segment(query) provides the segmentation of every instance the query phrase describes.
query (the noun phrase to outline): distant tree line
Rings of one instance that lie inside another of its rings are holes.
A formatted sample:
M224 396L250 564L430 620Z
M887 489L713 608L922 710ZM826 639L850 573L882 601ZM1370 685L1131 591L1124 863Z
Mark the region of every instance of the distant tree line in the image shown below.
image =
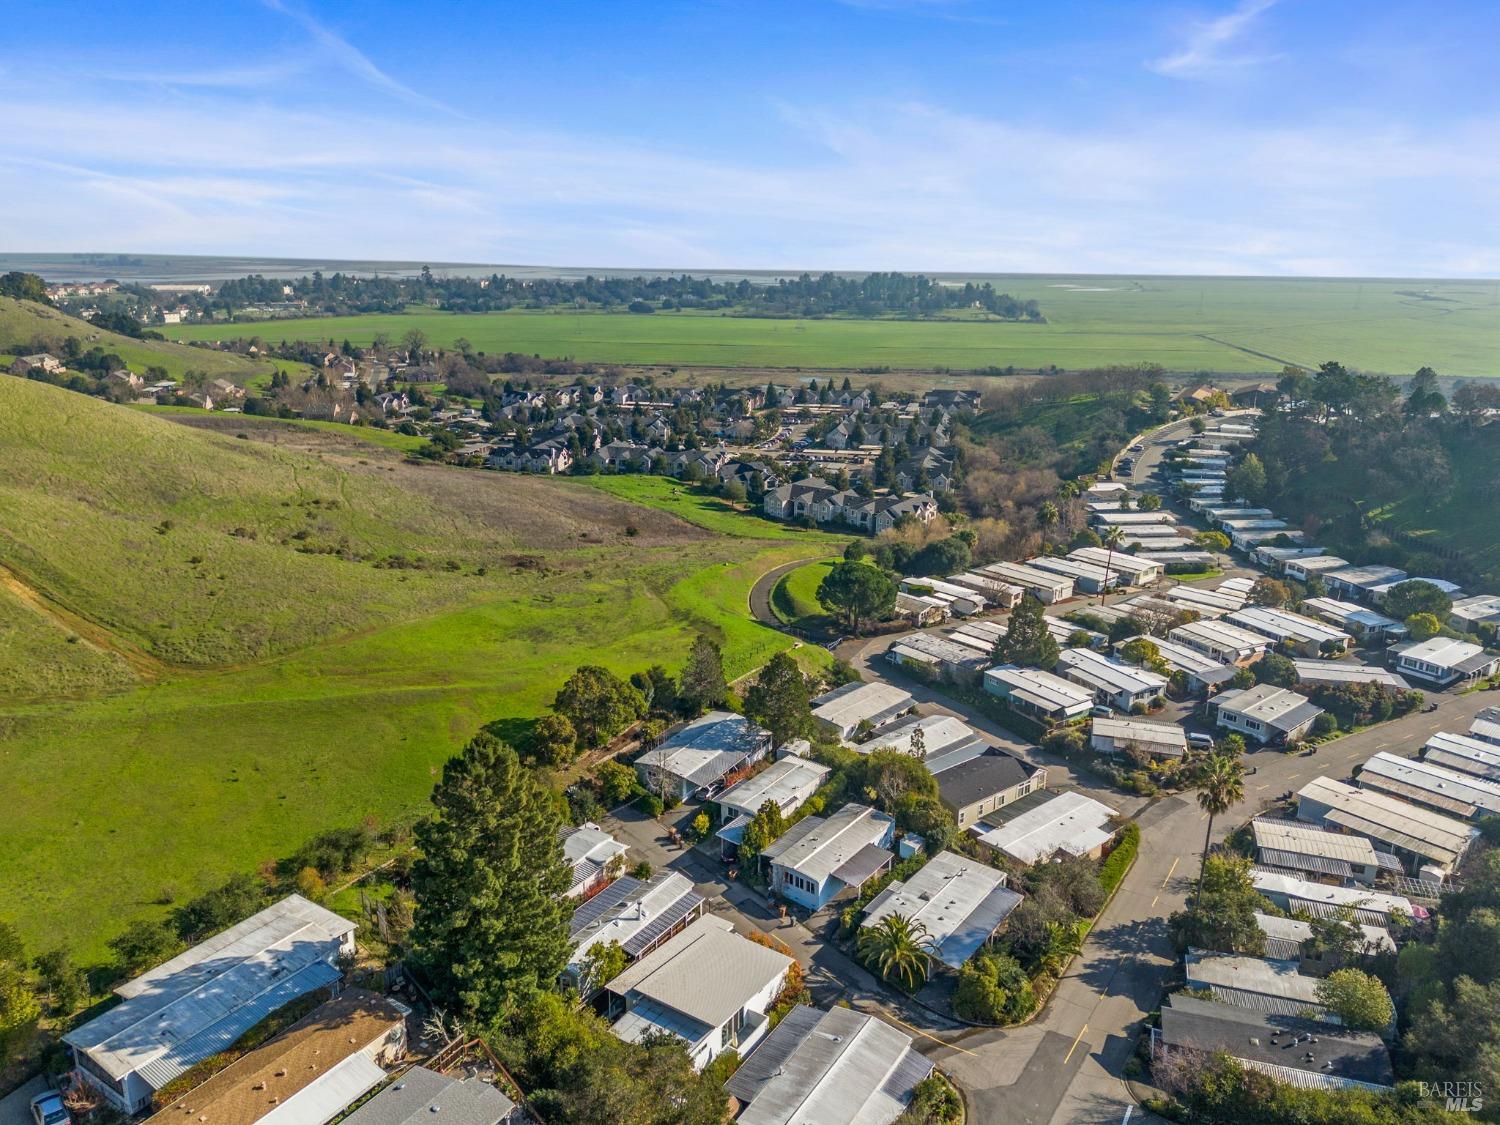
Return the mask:
M326 315L404 311L415 303L454 312L501 311L514 308L602 308L644 313L682 309L718 310L735 315L779 317L928 317L951 311L974 309L1005 320L1043 321L1038 303L997 292L990 283L945 284L923 275L875 273L860 277L807 274L769 284L691 277L650 277L518 278L495 274L487 278L444 278L425 268L417 278L367 277L317 272L289 283L257 275L224 282L212 296L187 299L201 313L235 314L248 308L291 300L306 302L311 309Z

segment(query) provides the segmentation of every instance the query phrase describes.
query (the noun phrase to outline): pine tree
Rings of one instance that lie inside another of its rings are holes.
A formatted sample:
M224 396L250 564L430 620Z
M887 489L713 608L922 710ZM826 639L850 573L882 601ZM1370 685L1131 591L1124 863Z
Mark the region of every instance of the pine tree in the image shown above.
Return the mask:
M479 1023L490 1023L552 985L569 958L567 915L560 898L571 882L559 841L560 818L557 807L508 745L483 732L447 764L431 798L436 812L418 826L415 836L420 856L411 870L416 909L410 944L433 982L437 999Z
M774 745L779 746L794 738L810 736L813 730L808 683L797 664L786 652L776 654L764 667L745 696L744 713L771 732Z
M1028 593L1023 597L1010 617L1005 635L997 642L994 659L1002 663L1051 669L1057 662L1060 653L1058 644L1047 628L1044 608L1041 602Z
M720 648L707 637L700 634L695 640L690 651L687 663L680 675L678 697L684 709L693 714L722 705L727 694L727 685Z

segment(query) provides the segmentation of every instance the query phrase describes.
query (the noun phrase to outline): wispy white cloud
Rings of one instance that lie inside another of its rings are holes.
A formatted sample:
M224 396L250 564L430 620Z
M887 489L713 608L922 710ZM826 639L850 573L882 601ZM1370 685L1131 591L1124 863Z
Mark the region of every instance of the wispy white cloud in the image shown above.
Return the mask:
M1278 0L1242 0L1233 10L1214 19L1193 21L1185 33L1183 46L1178 52L1147 63L1148 68L1161 75L1178 78L1202 78L1271 61L1279 56L1243 51L1239 43L1261 15L1275 4Z
M267 8L293 20L304 28L317 46L335 63L348 73L376 88L412 104L456 116L463 116L442 102L419 92L402 83L381 69L363 52L305 10L283 0L262 0Z

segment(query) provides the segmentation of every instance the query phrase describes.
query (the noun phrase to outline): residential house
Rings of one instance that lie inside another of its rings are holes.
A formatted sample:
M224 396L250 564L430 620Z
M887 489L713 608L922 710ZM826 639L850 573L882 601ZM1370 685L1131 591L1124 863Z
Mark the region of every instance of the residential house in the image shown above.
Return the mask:
M1351 566L1336 569L1325 570L1320 573L1330 595L1338 598L1371 599L1373 589L1405 580L1407 572L1393 567L1377 565Z
M13 362L10 369L12 374L24 375L34 369L38 369L47 374L60 375L66 370L65 364L57 358L47 353L36 353L17 357Z
M1400 871L1399 863L1388 862L1394 858L1377 852L1372 842L1365 837L1314 827L1302 822L1270 817L1257 817L1251 821L1257 860L1264 867L1292 872L1300 876L1322 880L1333 879L1340 885L1371 885L1382 872Z
M969 829L982 844L1020 863L1028 865L1049 862L1058 854L1099 858L1116 833L1112 823L1116 811L1076 790L1055 794L1037 789L1026 797L987 816Z
M1223 692L1209 701L1215 724L1229 731L1242 734L1257 742L1268 745L1284 745L1300 741L1310 730L1314 721L1324 711L1298 693L1270 684L1262 684L1246 689L1234 689Z
M634 764L644 786L655 794L675 793L682 800L701 790L718 784L729 774L759 759L771 748L771 734L741 715L716 710L686 724L657 746L638 757Z
M1500 667L1500 656L1487 651L1479 645L1447 637L1435 636L1425 641L1408 643L1392 649L1396 671L1420 679L1440 688L1446 688L1461 683L1469 683L1494 675Z
M342 1120L341 1125L423 1125L440 1113L446 1125L520 1125L529 1118L496 1086L476 1074L460 1078L441 1074L422 1066L414 1066L402 1072L399 1078Z
M949 619L950 613L949 603L935 596L929 595L917 595L898 590L894 606L894 613L919 628L940 624Z
M1071 579L1075 590L1087 593L1097 593L1120 588L1127 583L1127 574L1117 569L1111 568L1107 570L1103 564L1095 564L1061 556L1037 556L1026 561L1025 565L1031 568L1061 575Z
M960 829L966 828L986 815L1011 804L1030 793L1046 787L1047 770L1032 765L1013 754L997 748L988 748L984 753L962 760L942 763L930 762L929 766L938 785L941 803L953 813Z
M780 519L795 519L812 516L812 506L817 500L830 496L839 490L819 477L808 477L801 480L779 486L765 493L763 500L763 511L767 516Z
M811 1121L823 1125L891 1125L911 1103L918 1085L933 1072L933 1065L914 1049L911 1037L875 1016L836 1006L825 1012L800 1004L789 1011L724 1085L736 1104L735 1119L743 1125L801 1125Z
M894 819L867 806L850 803L829 816L806 816L762 852L762 859L769 865L770 889L808 909L818 910L846 891L857 894L863 885L889 868L895 858L889 850L894 834Z
M207 1120L219 1125L246 1125L272 1118L280 1124L321 1125L340 1115L347 1106L386 1080L386 1069L404 1057L408 1035L406 1020L410 1008L364 989L349 989L318 1007L265 1044L240 1056L148 1118L155 1125L194 1125Z
M1236 665L1224 663L1198 649L1171 639L1153 637L1144 637L1155 644L1159 654L1173 672L1181 671L1187 679L1187 688L1190 693L1201 695L1216 690L1232 680L1237 671ZM1120 642L1116 647L1120 649L1139 637L1130 637Z
M1186 736L1182 727L1174 723L1153 722L1132 718L1112 718L1094 717L1091 722L1090 745L1097 752L1117 757L1139 754L1158 759L1166 758L1179 759L1186 754Z
M868 754L880 751L894 751L924 758L932 771L979 755L990 749L990 743L961 720L953 716L941 714L908 718L890 726L874 738L852 747L857 753Z
M979 685L983 672L991 664L988 654L979 653L967 646L933 634L918 633L893 641L886 651L886 658L890 663L910 669L919 670L935 679L971 687Z
M910 577L901 579L900 586L901 591L913 595L935 597L944 602L954 616L967 616L983 612L988 606L987 598L982 594L970 588L942 580L925 577L915 578Z
M945 581L950 584L965 587L982 595L988 603L998 609L1006 610L1013 609L1019 602L1024 593L1021 587L973 571L948 576Z
M1145 668L1135 666L1087 648L1067 648L1060 653L1057 670L1063 677L1090 690L1095 701L1125 712L1138 708L1147 708L1162 701L1168 682L1166 678Z
M1336 918L1351 912L1356 924L1384 926L1395 916L1405 920L1428 917L1428 911L1403 896L1371 890L1363 886L1345 887L1309 880L1281 871L1254 866L1251 871L1251 882L1255 890L1281 909L1320 918Z
M1500 707L1487 707L1478 712L1469 729L1470 736L1483 742L1495 745L1500 745Z
M1124 584L1134 586L1149 586L1161 579L1164 572L1163 565L1159 562L1121 551L1111 551L1102 547L1083 547L1070 552L1067 558L1080 562L1103 568L1123 576Z
M649 467L653 451L646 445L623 441L605 443L590 454L589 460L602 469L617 471L625 471Z
M772 803L786 816L790 816L810 800L832 771L828 767L803 757L792 755L779 758L762 770L724 790L714 801L719 807L721 827L717 833L725 858L730 858L743 839L745 829L765 803Z
M1500 781L1500 743L1481 737L1440 732L1431 737L1422 748L1424 760L1463 773L1490 781ZM1482 727L1482 721L1477 719L1474 727Z
M1176 605L1179 610L1187 609L1195 611L1203 618L1218 618L1242 608L1247 600L1245 596L1232 591L1210 590L1188 585L1177 585L1166 591L1166 600Z
M1003 582L1020 588L1046 604L1051 604L1065 600L1073 596L1073 582L1071 578L1017 563L999 562L975 568L976 573L997 579Z
M1201 620L1173 627L1167 635L1170 640L1207 655L1227 665L1241 665L1255 660L1269 650L1271 642L1264 636L1226 622Z
M1286 647L1303 656L1338 655L1346 651L1352 640L1349 634L1326 623L1278 608L1247 605L1242 609L1228 615L1223 621L1269 638L1280 647Z
M1410 690L1411 685L1401 677L1384 669L1339 660L1293 660L1299 683L1312 684L1378 684L1397 690Z
M1368 837L1378 849L1400 857L1415 874L1436 882L1458 866L1477 831L1461 821L1384 794L1318 776L1297 793L1297 817L1302 820Z
M1301 1016L1337 1022L1318 998L1319 979L1302 974L1294 963L1231 954L1194 950L1187 951L1184 959L1186 982L1190 988L1209 991L1218 1004L1271 1014Z
M1093 693L1071 681L1045 671L1009 665L1001 665L987 670L983 676L984 689L989 693L1001 699L1017 711L1048 722L1064 722L1087 715L1093 704Z
M297 998L340 980L339 958L354 953L354 923L297 895L291 895L114 989L124 1001L63 1035L81 1079L122 1112L132 1115L146 1106L157 1091L199 1063L225 1049L265 1017Z
M570 867L572 877L569 889L564 893L567 898L586 898L605 885L622 868L627 847L597 825L590 821L579 826L562 828L559 833L563 846L564 862Z
M736 934L730 921L706 915L629 966L606 985L613 1033L628 1042L639 1042L649 1036L669 1033L683 1041L695 1069L700 1069L726 1049L748 1054L770 1029L767 1012L785 984L792 958Z
M845 741L849 740L866 724L873 729L878 729L914 707L913 696L891 684L877 681L870 683L849 683L811 699L813 717L822 729Z
M1445 767L1429 760L1408 759L1382 751L1367 759L1356 775L1356 784L1362 789L1379 791L1440 813L1466 820L1500 816L1500 784Z
M946 850L930 858L916 873L904 880L892 881L864 907L861 929L877 926L887 917L896 914L926 929L935 961L957 971L997 933L1022 900L1022 896L1006 887L1007 875L974 859Z
M1355 603L1332 598L1310 598L1303 602L1303 609L1368 644L1387 645L1407 637L1407 629L1403 624L1383 614Z
M1317 977L1325 977L1334 970L1345 967L1343 951L1322 950L1314 939L1314 925L1309 921L1292 917L1285 917L1256 912L1254 918L1263 936L1262 956L1267 959L1295 962L1301 972ZM1352 952L1357 959L1369 959L1381 954L1396 954L1396 946L1388 930L1381 926L1359 925L1360 937L1359 947Z
M1480 625L1500 626L1500 595L1476 595L1453 601L1449 616L1449 623L1455 628L1463 632L1476 633Z
M1266 1012L1178 994L1169 997L1162 1007L1158 1026L1152 1029L1152 1055L1154 1059L1175 1052L1192 1051L1197 1058L1224 1052L1243 1066L1287 1085L1336 1093L1353 1090L1387 1092L1395 1083L1386 1043L1376 1034L1331 1026L1328 1022L1279 1012Z
M1284 576L1300 582L1309 582L1315 578L1321 580L1324 574L1345 569L1352 565L1347 560L1338 556L1325 554L1287 561L1284 565Z
M575 909L569 922L570 957L565 976L573 988L586 987L583 977L585 960L590 949L617 941L630 961L638 960L672 938L704 914L704 900L687 877L678 872L662 871L645 880L623 875Z

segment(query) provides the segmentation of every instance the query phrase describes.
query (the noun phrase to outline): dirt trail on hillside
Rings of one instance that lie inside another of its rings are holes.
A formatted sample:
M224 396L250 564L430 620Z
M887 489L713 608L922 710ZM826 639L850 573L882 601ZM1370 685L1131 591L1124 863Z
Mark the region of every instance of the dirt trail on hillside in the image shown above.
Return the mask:
M161 661L138 647L121 639L109 630L59 605L32 586L4 564L0 564L0 585L26 607L70 634L74 634L95 647L120 657L142 681L153 682L159 678L165 667Z

